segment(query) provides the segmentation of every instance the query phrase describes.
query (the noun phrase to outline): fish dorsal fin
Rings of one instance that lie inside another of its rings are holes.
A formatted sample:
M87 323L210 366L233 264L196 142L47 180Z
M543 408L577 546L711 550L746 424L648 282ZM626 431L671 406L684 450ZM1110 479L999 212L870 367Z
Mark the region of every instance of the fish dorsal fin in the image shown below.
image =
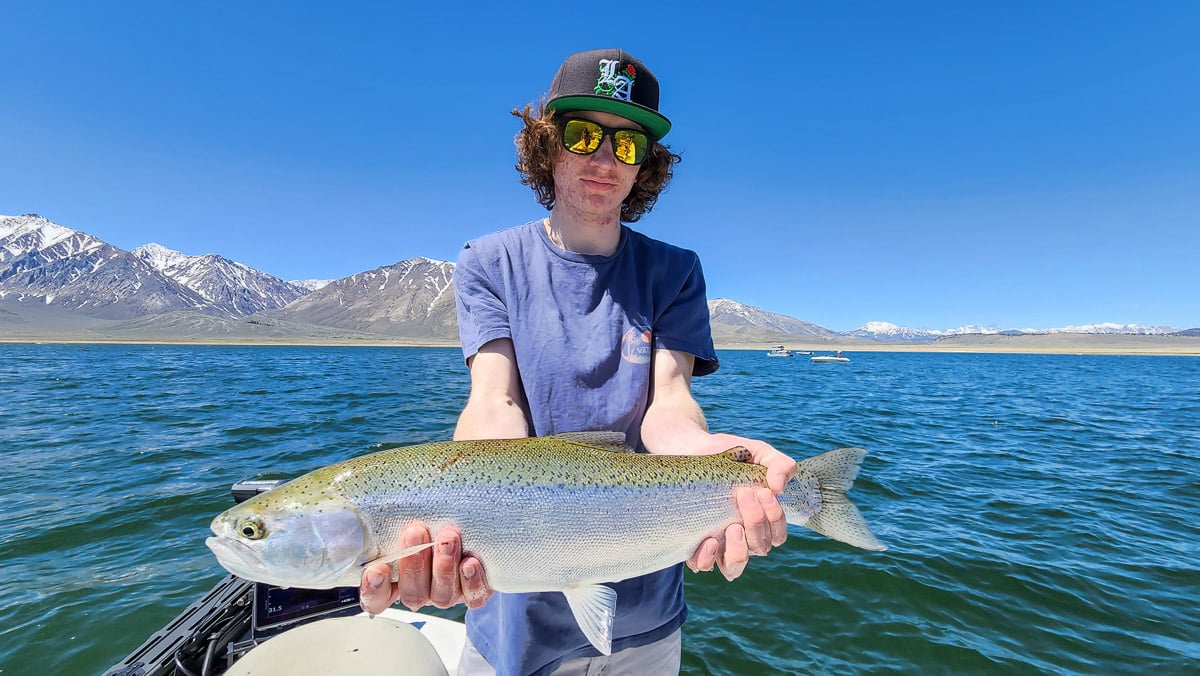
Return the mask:
M621 432L609 431L583 431L579 432L568 432L553 434L552 438L585 445L614 452L630 453L635 452L625 442L625 434Z
M752 462L752 457L751 453L745 446L735 446L719 454L720 457L736 462Z
M585 636L594 647L604 655L611 655L612 629L616 606L617 594L612 588L603 585L596 584L566 588L563 592L579 626Z

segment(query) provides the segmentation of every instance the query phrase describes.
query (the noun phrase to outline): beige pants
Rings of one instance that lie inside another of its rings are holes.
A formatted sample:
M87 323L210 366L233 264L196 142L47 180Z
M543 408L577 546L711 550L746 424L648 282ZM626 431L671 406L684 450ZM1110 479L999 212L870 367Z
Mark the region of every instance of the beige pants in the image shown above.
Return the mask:
M553 672L555 676L620 676L626 674L635 674L639 676L677 676L680 670L681 656L681 630L677 629L674 633L656 642L643 646L627 648L611 655L591 658L577 658L565 661ZM496 671L467 639L457 670L458 676L494 676Z

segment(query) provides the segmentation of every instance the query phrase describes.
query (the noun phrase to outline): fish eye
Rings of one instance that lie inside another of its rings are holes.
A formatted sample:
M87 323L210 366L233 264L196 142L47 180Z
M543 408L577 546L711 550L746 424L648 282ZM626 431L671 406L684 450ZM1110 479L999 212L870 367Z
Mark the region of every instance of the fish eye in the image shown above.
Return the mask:
M238 532L247 539L252 540L258 540L266 536L266 531L262 524L258 521L254 519L247 519L240 524L238 528Z

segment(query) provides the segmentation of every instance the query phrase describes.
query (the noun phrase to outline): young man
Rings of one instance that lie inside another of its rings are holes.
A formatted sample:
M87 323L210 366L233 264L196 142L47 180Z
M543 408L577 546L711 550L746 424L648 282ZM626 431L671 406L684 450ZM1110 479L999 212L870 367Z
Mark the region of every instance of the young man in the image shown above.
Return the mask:
M728 527L723 538L703 541L688 564L695 570L710 570L715 563L731 581L742 573L751 553L763 555L786 539L786 523L775 496L795 472L795 461L763 442L708 431L702 411L690 393L690 378L715 372L718 364L711 337L702 270L695 253L647 237L627 227L651 209L680 158L659 142L671 125L659 111L658 80L640 61L617 49L604 49L573 54L561 66L540 109L512 111L525 122L517 141L522 182L533 188L549 217L470 241L461 252L454 276L461 340L471 378L470 394L456 426L455 439L510 438L590 430L623 431L629 445L644 453L712 454L740 444L751 450L754 461L767 467L770 488L740 490L735 496L743 522ZM400 582L388 585L386 565L364 573L363 606L376 613L398 599L407 606L468 604L468 641L459 674L584 673L601 666L614 673L678 673L680 660L680 628L688 612L683 600L681 565L612 585L619 596L611 656L601 656L580 632L562 594L492 594L485 581L486 562L462 554L459 534L448 528L438 532L435 550L400 561ZM429 532L418 523L405 530L406 545L431 541Z

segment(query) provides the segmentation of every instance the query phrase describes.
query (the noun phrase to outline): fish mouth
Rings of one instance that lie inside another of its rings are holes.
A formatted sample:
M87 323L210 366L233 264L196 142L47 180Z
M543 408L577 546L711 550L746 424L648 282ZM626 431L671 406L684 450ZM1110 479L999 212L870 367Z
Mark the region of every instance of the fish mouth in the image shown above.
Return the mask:
M263 576L266 572L266 567L261 559L254 550L240 542L221 537L208 537L204 542L214 554L222 567L240 577L252 580L261 581Z

